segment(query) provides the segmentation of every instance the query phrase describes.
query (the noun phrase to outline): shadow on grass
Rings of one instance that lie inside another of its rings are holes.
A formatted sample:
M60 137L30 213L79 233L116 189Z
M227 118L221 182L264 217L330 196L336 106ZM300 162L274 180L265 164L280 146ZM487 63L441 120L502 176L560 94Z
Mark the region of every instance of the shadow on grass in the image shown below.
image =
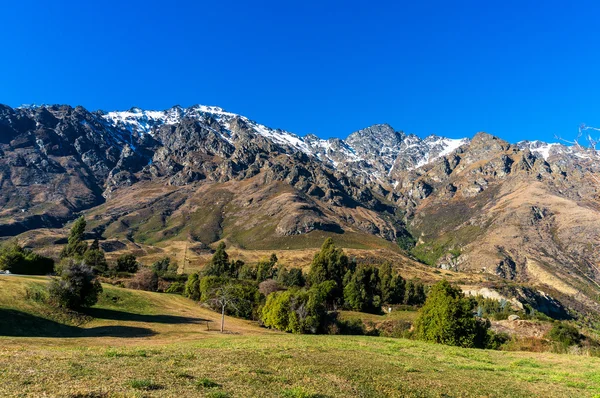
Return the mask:
M139 314L115 310L99 308L89 308L82 311L87 315L100 319L138 322L153 323L176 324L197 324L211 322L210 320L199 318L187 317L168 315L151 315Z
M0 309L0 336L23 337L58 337L65 338L88 337L147 337L155 334L151 329L138 327L120 326L104 326L92 328L83 328L67 325L37 316L16 310L8 309Z

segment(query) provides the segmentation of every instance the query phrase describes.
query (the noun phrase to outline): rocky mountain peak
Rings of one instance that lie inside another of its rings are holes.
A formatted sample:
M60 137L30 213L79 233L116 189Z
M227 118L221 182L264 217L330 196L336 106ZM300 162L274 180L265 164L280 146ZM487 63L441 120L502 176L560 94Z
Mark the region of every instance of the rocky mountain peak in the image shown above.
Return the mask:
M346 139L346 142L353 147L358 154L365 155L372 155L376 153L384 153L391 152L399 147L405 137L404 133L395 131L389 124L376 124L353 133Z

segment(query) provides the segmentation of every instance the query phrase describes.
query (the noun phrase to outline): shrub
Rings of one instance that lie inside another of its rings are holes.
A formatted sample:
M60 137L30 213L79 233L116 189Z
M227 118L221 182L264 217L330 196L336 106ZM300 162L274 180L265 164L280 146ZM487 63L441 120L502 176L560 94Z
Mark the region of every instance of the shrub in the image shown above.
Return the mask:
M185 290L185 284L181 282L174 282L169 285L169 286L165 291L165 293L178 294L183 294Z
M133 278L127 283L127 287L138 290L153 291L153 292L158 290L158 275L151 269L147 268L143 268L135 274Z
M258 286L259 291L266 297L270 294L277 291L281 290L281 287L278 282L272 279L268 279L266 280L261 282Z
M565 323L561 322L556 322L553 326L551 330L549 331L548 336L551 340L561 344L566 347L579 344L582 340L582 336L579 331L575 326Z
M473 302L464 296L460 289L452 287L448 281L442 280L432 287L431 292L419 314L415 324L415 329L417 337L423 340L438 343L457 346L482 348L486 347L488 340L487 330L490 326L489 321L485 321L475 318L472 313Z
M196 382L196 386L199 388L214 388L221 387L221 385L207 378L202 378Z
M115 268L115 272L121 272L136 273L139 268L139 263L138 263L135 255L131 254L123 254L117 258Z
M256 279L259 283L268 279L273 279L276 275L277 271L275 267L277 263L278 259L274 253L270 256L269 260L265 260L261 261L257 264L256 271Z
M135 379L128 382L131 387L136 389L149 391L154 390L158 390L163 388L162 386L158 384L153 382L152 380L144 379Z
M39 275L44 275L52 273L54 270L54 261L50 258L42 256L22 247L15 241L11 241L1 247L0 250L0 270L7 270L14 274Z
M338 333L335 334L350 335L365 335L365 328L362 320L358 319L350 319L348 320L337 320L335 323L337 327Z
M100 249L98 240L94 240L94 241L87 251L86 250L83 256L83 260L93 269L96 274L104 274L108 271L108 267L107 262L104 255L104 252Z
M200 278L198 273L193 273L188 276L188 280L185 284L184 291L184 296L196 301L199 301L201 297L200 284Z
M243 265L238 272L238 278L240 279L251 280L255 280L257 276L257 268L250 265Z
M511 308L510 303L506 300L497 300L490 298L486 298L481 296L477 296L470 299L476 303L474 305L476 309L478 316L483 317L490 317L495 320L502 320L507 319L511 312Z
M93 270L82 261L77 261L71 260L70 264L63 270L62 275L60 279L54 279L49 286L49 291L51 302L60 307L76 310L94 305L98 300L98 296L102 291L102 287L93 272Z
M415 245L416 244L416 240L407 230L403 229L398 235L396 241L399 247L404 250L406 251L410 251Z
M329 321L325 304L328 298L335 287L335 282L328 281L317 285L308 290L291 289L286 291L273 293L268 296L265 304L261 312L261 320L265 326L284 331L295 333L318 333L326 331Z
M152 264L151 269L160 277L171 277L176 275L178 270L177 262L171 262L171 259L169 257L165 257L157 261Z
M501 332L502 333L496 333L488 329L488 340L486 348L491 349L497 350L499 349L511 340L511 338L509 334Z
M411 326L411 322L404 320L387 320L380 324L377 328L381 336L399 338L412 338Z

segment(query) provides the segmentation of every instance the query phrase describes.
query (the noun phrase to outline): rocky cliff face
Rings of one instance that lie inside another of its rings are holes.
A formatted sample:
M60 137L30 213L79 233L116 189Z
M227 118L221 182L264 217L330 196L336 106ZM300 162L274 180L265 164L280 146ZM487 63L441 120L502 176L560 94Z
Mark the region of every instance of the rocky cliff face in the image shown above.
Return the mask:
M114 235L151 243L167 239L184 239L207 244L227 236L241 245L307 235L316 230L364 237L374 235L393 242L408 229L419 242L412 254L435 267L487 273L516 281L541 284L555 293L570 297L581 295L588 306L596 306L592 297L598 293L600 229L600 163L597 151L580 147L524 141L514 145L482 132L469 139L451 139L435 136L421 138L398 131L387 125L375 125L351 134L347 139L320 139L313 135L301 137L285 131L271 128L217 107L197 106L156 111L90 112L80 107L56 106L13 108L0 105L0 236L11 236L33 228L60 226L83 210L92 217L91 224L98 235Z

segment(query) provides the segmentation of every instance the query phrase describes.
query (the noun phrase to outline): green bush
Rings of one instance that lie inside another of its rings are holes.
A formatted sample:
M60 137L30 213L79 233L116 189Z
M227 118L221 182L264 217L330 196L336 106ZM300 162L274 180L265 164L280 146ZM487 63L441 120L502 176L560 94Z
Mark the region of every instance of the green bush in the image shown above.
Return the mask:
M420 339L442 344L466 347L486 348L489 336L487 332L490 326L490 322L473 317L473 302L464 296L461 290L450 285L449 281L443 280L432 287L431 291L415 323L416 336Z
M193 273L189 275L184 288L184 296L196 301L199 301L201 297L200 284L200 278L198 273Z
M69 265L63 271L60 279L53 279L49 286L49 294L51 302L60 307L76 310L94 305L98 301L98 297L102 290L101 283L97 280L93 270L82 261L77 261L71 260Z
M178 294L183 294L185 289L185 284L181 282L174 282L169 285L169 286L165 291L165 293Z
M334 281L327 281L323 283L315 285L310 290L302 289L290 289L286 291L272 293L267 298L267 300L261 311L261 320L265 326L288 332L302 334L312 333L312 334L325 332L329 321L325 304L330 296L336 285Z
M506 333L496 333L488 329L488 339L486 348L491 349L497 350L499 349L511 340L511 336Z
M353 319L343 320L339 319L334 323L336 324L338 333L334 334L349 335L365 335L365 328L362 320L358 319Z
M151 268L159 277L163 277L172 278L177 274L178 266L176 262L171 262L171 258L165 257L157 261L152 264Z
M421 305L425 303L426 297L425 288L423 284L417 280L411 280L406 283L405 294L404 298L403 303L407 305L417 306Z
M39 275L46 275L54 272L54 261L50 258L42 256L22 247L15 241L11 241L1 247L0 250L0 270L7 270L14 274Z
M145 379L134 379L129 382L129 384L132 388L142 390L149 391L162 389L164 387L163 386L156 383L151 380Z
M131 254L123 254L117 258L115 266L115 271L118 272L136 273L139 268L139 263L138 263L135 255Z
M221 385L207 378L203 378L199 380L196 383L197 388L214 388L221 387Z
M551 340L561 344L566 347L579 344L583 337L575 326L566 323L560 322L556 322L553 326L551 330L549 331L548 336Z
M265 260L261 261L257 264L256 271L256 282L262 282L268 279L272 279L277 275L277 270L275 267L278 261L277 257L274 253L270 256L269 260Z
M396 240L397 243L400 248L406 251L410 251L415 245L416 244L416 240L408 231L404 230L402 230L397 237Z

